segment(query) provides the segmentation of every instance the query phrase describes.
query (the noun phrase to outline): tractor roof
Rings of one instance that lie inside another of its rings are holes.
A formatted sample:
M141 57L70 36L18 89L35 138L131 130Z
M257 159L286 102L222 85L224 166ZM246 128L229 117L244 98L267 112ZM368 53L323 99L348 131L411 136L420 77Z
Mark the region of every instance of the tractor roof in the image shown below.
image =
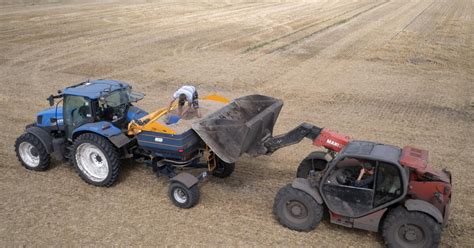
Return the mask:
M113 91L131 87L127 83L115 80L106 80L100 79L98 80L92 80L86 81L76 85L64 89L63 94L66 95L73 95L86 97L90 99L97 99L105 94Z
M399 164L399 161L401 153L401 149L395 146L378 143L371 142L367 141L351 141L345 148L342 153L348 156L364 157L368 159L372 159L384 161L396 164Z

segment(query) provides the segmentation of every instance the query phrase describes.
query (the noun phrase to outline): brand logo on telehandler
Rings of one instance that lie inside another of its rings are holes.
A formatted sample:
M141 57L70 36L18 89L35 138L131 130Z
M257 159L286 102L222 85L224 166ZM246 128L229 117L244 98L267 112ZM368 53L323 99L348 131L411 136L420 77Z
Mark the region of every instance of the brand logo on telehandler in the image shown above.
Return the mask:
M342 147L341 144L340 144L337 142L333 140L329 139L327 139L326 142L327 143L334 146L339 147L339 148Z

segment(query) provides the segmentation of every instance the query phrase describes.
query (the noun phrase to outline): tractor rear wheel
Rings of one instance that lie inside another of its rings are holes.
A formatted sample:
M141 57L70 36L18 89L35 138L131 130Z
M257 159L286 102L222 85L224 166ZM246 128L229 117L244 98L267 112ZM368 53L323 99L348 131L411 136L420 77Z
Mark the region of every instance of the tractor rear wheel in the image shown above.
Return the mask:
M300 231L309 231L314 229L320 222L323 216L324 210L323 206L315 201L315 199L308 194L300 190L293 188L290 183L278 191L273 206L273 212L280 224L290 229Z
M30 133L25 133L18 137L15 143L15 149L16 155L23 166L27 169L37 171L42 171L46 170L49 166L50 162L50 156L47 152L43 144L37 137Z
M170 198L174 205L178 206L177 207L186 209L191 208L197 204L199 202L200 196L199 187L198 189L197 184L194 185L189 188L187 187L183 184L175 181L170 184L168 193Z
M86 133L79 136L74 142L73 153L73 157L72 157L74 165L80 177L86 182L95 186L105 187L109 187L117 180L119 171L120 163L119 155L115 147L107 140L103 137L96 134Z
M390 211L383 224L382 232L385 242L388 247L438 247L441 239L441 234L442 228L440 224L435 221L432 217L424 213L415 211L409 211L402 207L398 207Z
M216 157L217 158L217 162L216 167L212 172L212 175L216 177L223 178L229 177L233 172L235 168L235 163L227 163L222 160L221 159Z

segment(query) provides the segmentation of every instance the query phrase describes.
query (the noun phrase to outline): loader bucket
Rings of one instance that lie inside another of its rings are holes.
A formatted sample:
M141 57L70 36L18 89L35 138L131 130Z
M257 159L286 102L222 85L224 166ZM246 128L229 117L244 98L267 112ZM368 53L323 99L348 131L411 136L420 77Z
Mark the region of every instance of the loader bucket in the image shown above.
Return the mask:
M234 163L244 152L253 155L262 154L262 140L267 137L271 137L275 123L277 119L283 104L282 100L262 95L249 95L234 100L229 104L192 125L192 128L219 158L228 163Z

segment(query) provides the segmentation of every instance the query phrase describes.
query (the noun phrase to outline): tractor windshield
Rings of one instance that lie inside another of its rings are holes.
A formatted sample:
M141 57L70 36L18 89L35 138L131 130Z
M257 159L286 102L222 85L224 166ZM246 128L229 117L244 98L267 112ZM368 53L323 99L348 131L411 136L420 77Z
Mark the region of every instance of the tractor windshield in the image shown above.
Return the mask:
M136 92L131 91L131 90L132 89L129 88L125 89L113 92L109 95L105 97L105 101L109 107L115 107L133 102L137 102L143 98L144 94Z
M126 126L126 115L128 108L132 102L135 102L143 98L143 94L132 92L130 88L126 88L120 90L114 91L105 96L100 98L96 111L98 119L113 122L117 126Z
M109 107L116 107L121 105L128 104L129 102L130 89L126 89L124 90L116 91L105 97L105 101Z

